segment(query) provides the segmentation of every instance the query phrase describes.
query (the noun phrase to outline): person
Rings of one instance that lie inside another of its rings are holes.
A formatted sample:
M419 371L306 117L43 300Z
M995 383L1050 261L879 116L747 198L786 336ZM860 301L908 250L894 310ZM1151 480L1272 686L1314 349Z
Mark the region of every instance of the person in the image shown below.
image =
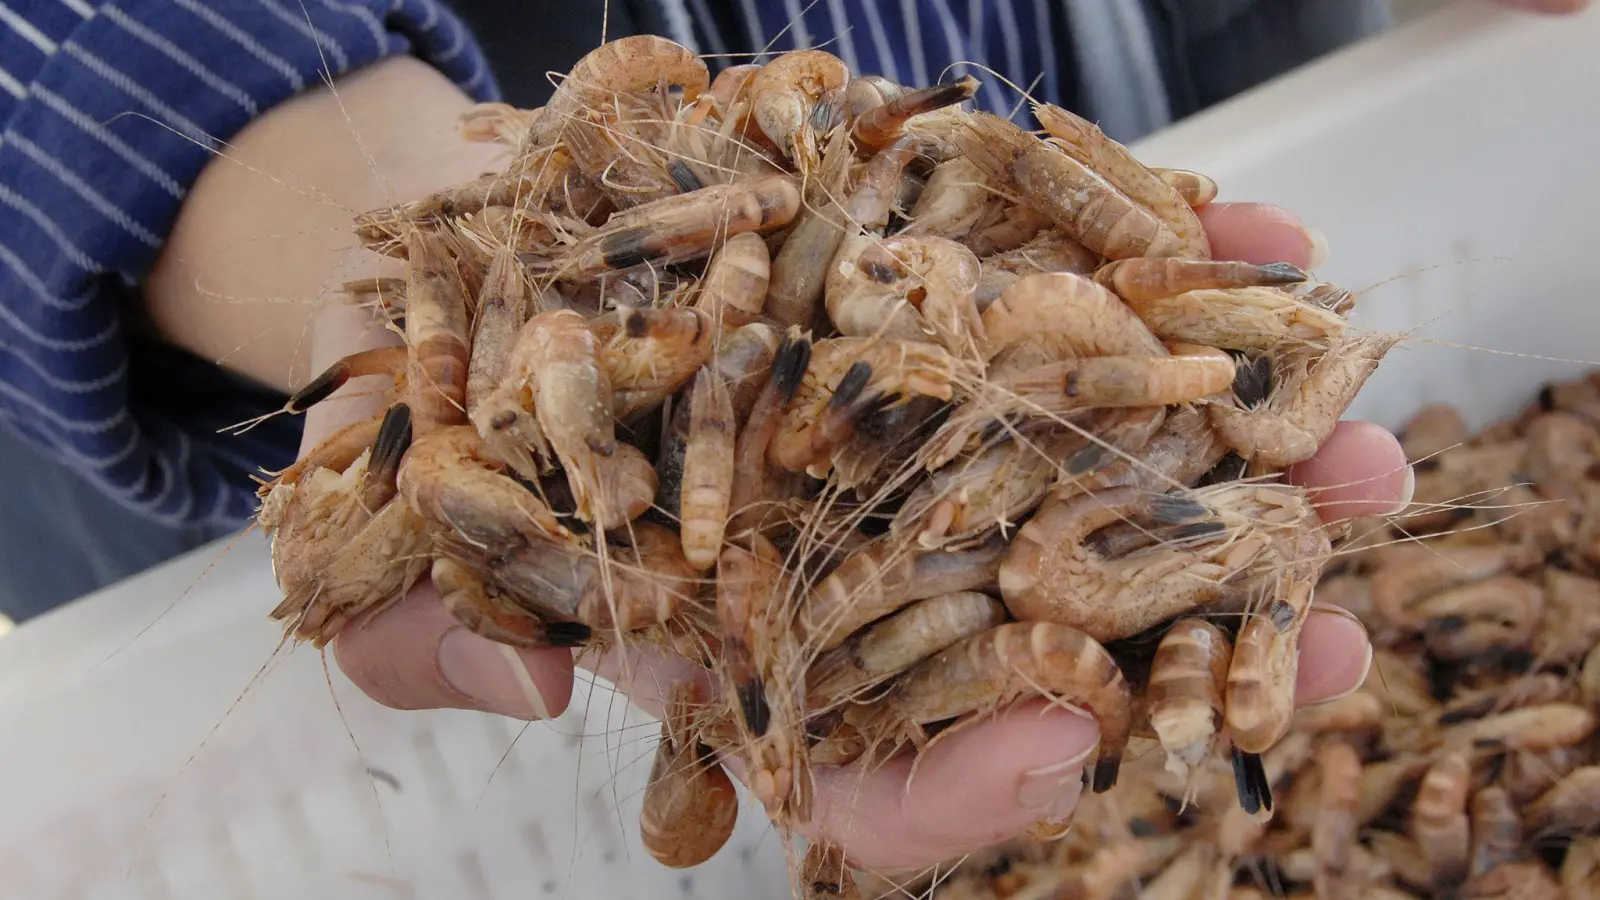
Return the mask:
M388 271L349 236L350 216L470 179L498 162L499 148L459 140L455 120L474 103L502 97L500 85L463 14L500 38L542 29L489 27L508 7L432 0L259 0L96 3L86 0L0 4L0 408L8 433L0 449L0 507L14 524L1 546L8 612L22 617L81 592L88 576L109 580L251 519L256 473L283 467L343 423L371 413L371 401L327 402L302 418L276 417L241 435L223 429L279 407L289 391L342 355L393 340L357 307L316 301L346 279ZM1333 0L1273 3L1100 0L1060 4L969 1L964 20L950 13L955 0L906 0L897 6L829 0L801 9L797 0L611 2L632 28L673 36L724 61L838 34L859 72L878 68L910 81L930 81L958 60L978 61L1038 95L1107 122L1113 136L1129 140L1325 50L1316 34L1355 36L1377 25L1369 6ZM1029 703L931 747L909 785L905 765L889 765L862 779L849 770L818 770L817 816L805 829L841 842L854 863L881 871L922 866L1069 816L1079 796L1082 762L1098 736L1092 719ZM570 701L575 664L569 650L511 651L460 628L426 584L333 643L338 665L375 701L401 709L460 707L534 720L557 716ZM1291 478L1318 491L1329 519L1383 513L1409 498L1411 474L1393 436L1369 423L1347 422ZM1217 202L1201 216L1219 257L1313 266L1322 250L1316 234L1288 211L1260 203ZM1355 689L1372 653L1359 625L1335 610L1318 610L1303 632L1297 702L1315 703ZM596 664L646 710L658 714L661 684L685 676L688 663L662 656ZM1575 11L1578 0L1506 0L1542 12ZM1007 95L985 91L979 103L999 109Z

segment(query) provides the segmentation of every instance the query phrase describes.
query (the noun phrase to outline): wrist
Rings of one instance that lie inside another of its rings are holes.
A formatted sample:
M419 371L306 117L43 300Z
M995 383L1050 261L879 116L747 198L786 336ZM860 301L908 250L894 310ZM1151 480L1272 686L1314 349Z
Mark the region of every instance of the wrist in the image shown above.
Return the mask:
M361 309L344 306L338 290L343 281L376 273L397 275L396 262L360 249L351 227L354 216L374 208L408 201L505 165L504 147L465 141L458 134L457 119L474 101L426 64L412 57L392 57L338 80L334 91L324 86L282 103L249 124L196 180L145 287L146 312L162 337L245 376L288 393L362 341L385 334Z

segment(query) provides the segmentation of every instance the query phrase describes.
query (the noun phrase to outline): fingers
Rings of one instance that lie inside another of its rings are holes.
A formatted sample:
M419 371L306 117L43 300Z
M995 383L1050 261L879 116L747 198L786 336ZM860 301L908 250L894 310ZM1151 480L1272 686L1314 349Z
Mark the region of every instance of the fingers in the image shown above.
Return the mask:
M914 777L911 756L903 755L868 770L860 763L840 768L815 767L815 814L806 833L823 834L845 847L854 866L882 873L926 867L1014 837L1039 821L1062 822L1072 813L1082 789L1082 772L1099 738L1094 720L1039 700L1014 706L995 717L941 736L919 754Z
M1320 231L1306 226L1293 214L1279 207L1262 203L1211 203L1197 212L1212 245L1212 257L1219 260L1238 260L1258 264L1285 262L1307 270L1318 268L1326 262L1328 252L1326 240Z
M1291 467L1287 473L1288 480L1308 489L1322 519L1330 523L1358 517L1393 515L1410 503L1415 487L1414 474L1397 439L1388 431L1374 424L1360 421L1342 421L1312 459Z
M571 698L573 663L570 649L522 650L488 641L460 625L445 609L431 582L423 582L398 603L343 630L333 643L335 660L347 677L372 699L391 708L405 710L448 708L479 710L526 720L554 718L563 712Z
M1295 700L1298 708L1338 698L1355 690L1364 682L1372 660L1372 647L1365 629L1358 619L1340 608L1331 606L1314 606L1303 627L1301 634Z

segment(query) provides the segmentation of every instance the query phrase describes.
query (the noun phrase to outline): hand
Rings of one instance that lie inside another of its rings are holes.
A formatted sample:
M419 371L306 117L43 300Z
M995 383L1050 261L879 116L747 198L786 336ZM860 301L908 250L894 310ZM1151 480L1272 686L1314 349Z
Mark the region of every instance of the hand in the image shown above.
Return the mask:
M1079 798L1081 760L1091 753L1099 736L1093 720L1040 702L1019 705L1002 715L937 742L922 756L916 779L908 785L909 760L882 765L865 778L853 767L816 769L816 818L807 831L839 841L855 865L880 871L920 867L1013 837L1040 820L1064 820ZM345 673L373 698L396 709L469 708L528 719L558 716L570 700L574 660L568 650L512 650L467 632L444 611L432 586L422 585L402 601L334 641L335 656ZM1289 479L1314 490L1325 520L1390 513L1410 498L1412 475L1397 440L1385 430L1365 422L1344 422L1314 459L1293 468ZM1322 240L1281 209L1261 204L1215 204L1201 213L1217 258L1316 266L1325 252ZM1364 680L1372 653L1361 624L1331 609L1313 612L1303 631L1297 690L1300 705L1324 701L1355 689ZM627 677L618 658L603 658L593 665L595 672L619 685L635 704L658 716L664 686L694 675L688 661L653 653L628 658Z

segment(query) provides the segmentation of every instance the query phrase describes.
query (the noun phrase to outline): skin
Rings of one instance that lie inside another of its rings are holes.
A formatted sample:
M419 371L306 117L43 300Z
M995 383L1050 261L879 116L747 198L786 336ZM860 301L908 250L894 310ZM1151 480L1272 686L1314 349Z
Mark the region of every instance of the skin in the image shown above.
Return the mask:
M504 161L502 148L459 140L455 120L472 102L435 71L411 58L396 58L338 79L338 95L320 86L266 113L234 138L228 156L209 165L193 188L146 287L145 328L197 354L282 391L292 391L329 363L357 349L398 343L361 310L327 302L334 287L349 278L398 273L391 262L357 249L347 230L354 213L417 197L476 176ZM1065 819L1077 799L1081 764L1062 764L1090 751L1098 735L1092 719L1030 702L931 746L911 779L909 761L895 760L864 774L852 767L817 771L817 818L804 830L838 841L855 864L879 872L926 866L1013 837L1041 818ZM347 676L376 702L397 709L466 708L526 719L559 716L570 700L575 665L570 650L514 651L465 631L443 608L432 584L424 583L381 614L358 623L332 643L336 660ZM1290 479L1315 490L1326 520L1387 513L1410 499L1411 474L1395 436L1370 423L1344 422L1313 459L1291 469ZM1252 203L1214 203L1200 214L1217 258L1312 265L1313 241L1294 215L1274 206ZM1331 608L1312 616L1302 634L1297 702L1305 706L1355 690L1370 664L1371 647L1360 624ZM668 684L690 675L686 661L657 655L593 660L584 666L618 684L636 705L657 716ZM343 424L374 414L373 379L358 379L307 415L302 454ZM1026 808L1018 794L1029 771L1055 785L1043 807ZM1579 0L1503 0L1507 5L1543 13L1570 13L1589 5ZM293 298L276 302L226 302L216 294L245 298Z

